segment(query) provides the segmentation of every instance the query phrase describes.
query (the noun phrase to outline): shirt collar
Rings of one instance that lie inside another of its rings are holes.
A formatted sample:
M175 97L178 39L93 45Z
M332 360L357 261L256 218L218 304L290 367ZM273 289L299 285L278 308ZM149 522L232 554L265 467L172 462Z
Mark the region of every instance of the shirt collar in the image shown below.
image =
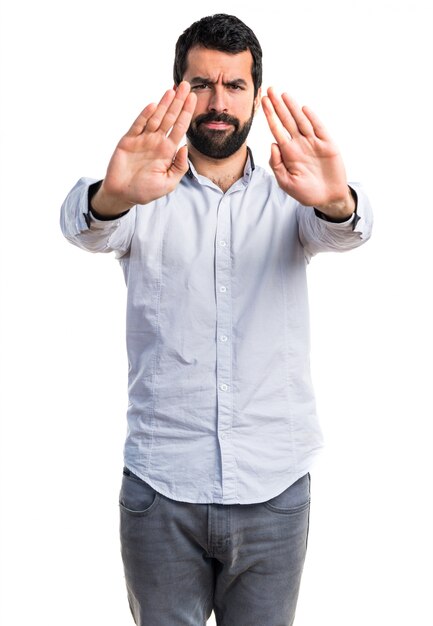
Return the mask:
M242 180L246 184L248 184L252 176L252 174L255 169L255 164L253 156L251 149L247 145L247 154L248 152L247 160L245 166ZM195 169L191 161L189 159L189 168L187 172L186 171L186 176L190 179L194 178L199 182L199 175Z

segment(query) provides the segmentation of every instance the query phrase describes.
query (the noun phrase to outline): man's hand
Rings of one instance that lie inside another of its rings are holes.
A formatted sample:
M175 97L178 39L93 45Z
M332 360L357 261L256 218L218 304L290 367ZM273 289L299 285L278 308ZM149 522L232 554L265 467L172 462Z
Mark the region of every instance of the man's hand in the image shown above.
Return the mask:
M270 164L281 188L303 205L315 207L331 218L349 218L355 210L355 202L347 185L345 168L338 150L318 118L308 107L300 107L287 93L279 97L271 87L261 101L271 131L277 143L272 144Z
M178 145L189 126L196 103L196 96L190 92L190 84L183 81L176 90L168 90L157 105L152 103L145 108L125 135L121 139L110 161L105 178L99 190L92 199L92 207L98 213L105 216L117 215L137 204L145 204L169 193L174 189L188 169L186 145L177 151Z

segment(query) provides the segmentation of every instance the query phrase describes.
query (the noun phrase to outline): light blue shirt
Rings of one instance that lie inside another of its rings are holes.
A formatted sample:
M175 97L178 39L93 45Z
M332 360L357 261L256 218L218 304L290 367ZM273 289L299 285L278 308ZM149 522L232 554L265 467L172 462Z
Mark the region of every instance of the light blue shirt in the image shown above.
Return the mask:
M88 210L88 187L95 180L81 178L62 205L61 224L64 235L73 243L94 253L115 251L124 273L127 289L127 346L129 365L128 431L125 446L125 465L160 493L175 500L198 503L244 504L265 501L278 494L307 472L322 444L309 368L309 323L306 270L309 259L320 251L345 251L360 245L370 237L372 218L368 201L359 185L351 184L358 197L357 220L336 224L320 219L311 207L303 207L279 188L273 175L254 165L250 156L243 176L225 192L191 168L173 192L147 205L135 207L122 217L111 221L97 220Z

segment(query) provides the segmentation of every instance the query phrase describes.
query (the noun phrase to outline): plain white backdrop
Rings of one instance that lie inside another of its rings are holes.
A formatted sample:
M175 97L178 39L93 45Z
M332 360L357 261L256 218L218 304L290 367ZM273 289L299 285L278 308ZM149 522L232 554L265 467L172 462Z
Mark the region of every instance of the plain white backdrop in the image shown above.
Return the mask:
M373 202L376 220L373 238L365 247L347 254L315 257L309 267L312 331L312 366L326 448L312 473L312 507L309 548L296 621L296 626L429 626L432 622L432 284L432 4L427 0L309 0L281 3L221 2L155 3L133 0L3 1L1 9L1 297L1 623L5 626L40 624L47 626L125 626L131 624L119 551L117 495L120 487L126 404L125 289L120 269L112 255L91 255L73 247L62 238L58 224L60 203L80 175L102 177L115 144L142 108L172 85L171 71L175 40L192 21L215 12L235 13L256 31L264 49L264 85L287 91L317 112L341 147L350 180L363 182ZM271 136L259 111L249 142L260 165L268 162Z

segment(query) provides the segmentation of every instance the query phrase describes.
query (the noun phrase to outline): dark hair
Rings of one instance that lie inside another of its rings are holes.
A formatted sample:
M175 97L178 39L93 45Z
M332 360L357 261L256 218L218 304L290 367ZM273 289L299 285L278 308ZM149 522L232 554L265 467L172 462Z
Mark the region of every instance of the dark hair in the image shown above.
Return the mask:
M258 40L253 31L235 16L224 14L217 14L212 16L205 17L195 22L183 32L176 43L173 73L174 81L177 86L181 82L185 73L187 64L187 54L192 47L203 47L224 52L235 54L249 49L253 57L252 76L255 96L262 82L262 50Z

